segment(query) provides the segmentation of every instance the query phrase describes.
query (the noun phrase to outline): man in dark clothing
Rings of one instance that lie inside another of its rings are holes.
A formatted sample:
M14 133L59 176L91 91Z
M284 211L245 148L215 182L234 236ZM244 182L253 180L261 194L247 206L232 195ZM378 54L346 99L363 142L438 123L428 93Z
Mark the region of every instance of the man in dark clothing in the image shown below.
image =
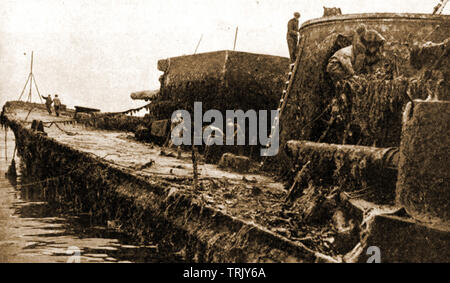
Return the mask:
M56 115L56 116L60 117L59 116L60 111L61 103L59 99L57 94L55 94L55 97L53 101L54 103L54 108Z
M44 98L46 102L45 103L47 110L50 115L52 114L51 108L51 104L53 103L50 93L47 97L42 96L43 100Z
M298 28L299 23L298 19L300 18L300 13L296 12L294 14L294 18L290 19L288 23L287 40L289 51L290 58L292 63L295 62L297 53L297 47L299 36L299 26Z

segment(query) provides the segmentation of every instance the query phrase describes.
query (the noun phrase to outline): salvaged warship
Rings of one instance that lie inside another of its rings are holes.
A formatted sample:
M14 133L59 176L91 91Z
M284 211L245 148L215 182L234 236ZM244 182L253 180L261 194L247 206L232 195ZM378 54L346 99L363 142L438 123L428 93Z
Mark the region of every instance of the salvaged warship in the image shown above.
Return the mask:
M14 132L17 152L23 174L33 177L48 201L65 209L89 214L99 222L113 226L144 242L151 241L158 244L159 251L175 251L188 262L364 262L373 261L376 252L383 262L448 262L450 257L449 160L449 121L450 113L448 76L450 16L446 15L377 13L330 16L307 21L300 28L301 38L295 63L290 65L288 58L231 51L221 51L164 59L157 63L162 72L160 90L131 93L131 97L148 101L146 117L126 115L141 109L133 109L118 113L103 113L91 108L64 109L59 117L49 116L43 104L9 100L3 107L0 123ZM280 152L276 156L262 157L255 153L258 148L251 146L217 146L209 157L204 146L193 147L183 146L181 154L167 144L170 136L172 113L179 108L192 112L195 101L203 102L203 109L279 110ZM334 83L327 71L327 64L335 52L354 43L355 31L363 23L367 29L375 30L385 38L381 61L372 70ZM15 171L13 162L9 174Z

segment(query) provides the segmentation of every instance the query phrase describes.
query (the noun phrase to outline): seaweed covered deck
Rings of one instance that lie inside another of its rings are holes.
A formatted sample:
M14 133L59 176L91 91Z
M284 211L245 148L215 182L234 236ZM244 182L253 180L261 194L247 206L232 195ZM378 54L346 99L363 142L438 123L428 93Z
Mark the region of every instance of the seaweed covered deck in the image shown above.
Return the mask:
M150 241L158 243L158 250L175 252L187 261L200 262L348 262L365 261L364 249L371 245L383 247L386 261L443 261L446 257L440 251L447 250L448 232L434 229L413 220L396 206L389 204L378 205L353 196L345 190L345 186L308 184L299 199L290 201L283 184L269 176L250 172L245 175L203 163L201 155L199 168L200 174L197 189L193 185L193 172L190 152L184 152L179 160L173 150L135 141L132 134L122 131L106 131L91 127L73 119L71 110L58 117L47 115L43 105L20 102L7 102L4 107L1 118L1 123L12 129L16 137L17 152L21 159L22 174L29 176L42 186L42 191L47 201L54 203L63 209L90 214L92 220L126 232L143 243ZM432 247L427 253L420 256L411 254L410 244L426 245ZM407 241L393 245L389 231L398 231L409 237ZM42 121L45 133L32 129L38 120ZM313 143L309 146L328 146ZM360 146L359 151L368 150ZM348 147L342 147L342 154Z
M11 124L17 137L19 131L30 129L29 133L34 133L37 140L53 141L64 148L34 149L40 153L39 161L45 154L47 162L38 166L42 166L43 170L34 168L32 173L41 178L46 174L54 179L55 175L72 174L65 169L74 167L78 170L87 170L85 174L103 174L86 165L81 169L77 168L78 161L72 157L72 153L67 152L69 148L92 157L106 167L115 168L132 176L149 182L148 187L156 186L166 191L168 196L180 194L202 207L210 209L230 219L250 225L248 229L255 229L296 247L311 256L317 251L329 254L334 254L329 235L333 233L329 226L317 227L301 227L294 221L296 213L283 204L287 192L282 185L269 176L251 173L243 174L222 169L215 165L203 163L200 157L199 174L199 186L196 191L192 186L192 161L190 152L183 152L181 158L177 160L175 149L162 148L152 144L137 142L131 133L101 130L78 123L72 119L72 112L63 113L60 117L51 116L47 114L43 105L18 102L8 102L3 110L6 118ZM39 120L43 122L45 135L31 130L32 120ZM33 154L24 151L29 150L20 145L26 137L18 137L19 142L18 149L20 155ZM70 181L62 180L65 186L70 186L71 182L77 182L72 175ZM92 183L86 184L86 189L99 189ZM80 171L79 178L89 180L90 178ZM66 152L65 156L54 157L61 151ZM115 179L109 171L105 179ZM117 188L117 183L110 188L106 187L101 191ZM144 202L145 196L134 196ZM106 180L99 184L105 186L110 181ZM57 158L58 162L52 162L51 158ZM79 205L85 209L87 204ZM88 207L91 213L97 213ZM117 212L109 212L109 214L117 214ZM279 257L272 257L272 261ZM283 256L285 261L287 256Z

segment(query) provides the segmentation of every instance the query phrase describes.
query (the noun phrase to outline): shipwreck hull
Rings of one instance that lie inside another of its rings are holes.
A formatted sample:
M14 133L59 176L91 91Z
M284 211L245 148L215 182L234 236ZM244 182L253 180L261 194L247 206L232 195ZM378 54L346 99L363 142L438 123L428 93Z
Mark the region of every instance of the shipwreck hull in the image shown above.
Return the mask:
M402 111L409 95L415 98L426 98L426 85L410 80L422 76L421 71L409 66L409 44L416 40L443 41L449 29L447 16L365 14L340 16L306 22L301 29L306 44L299 52L298 70L293 79L292 92L281 120L281 142L292 160L284 153L276 158L288 162L275 164L282 173L293 174L295 168L311 172L309 182L300 179L302 198L289 208L284 200L288 191L281 192L264 187L269 181L263 178L249 185L245 175L232 185L227 181L221 184L219 178L195 191L190 177L160 178L159 171L151 175L136 173L151 161L139 159L151 150L129 144L126 151L143 150L130 157L120 158L132 165L125 168L106 160L106 156L123 153L114 149L102 151L106 144L97 144L104 158L95 157L82 147L71 146L75 138L53 134L53 138L32 130L13 116L6 116L6 124L15 132L19 153L25 163L25 171L39 180L58 179L43 186L47 199L86 212L101 220L118 220L126 231L138 238L158 242L161 248L179 251L188 262L310 262L314 261L341 262L366 262L366 247L375 246L382 250L383 262L448 262L449 227L432 227L419 221L394 202L397 177L397 148L400 144ZM175 109L192 110L193 101L202 101L204 110L253 109L274 109L278 102L288 64L286 58L227 51L215 52L160 60L157 67L165 73L161 78L161 91L150 107L155 119L168 119ZM359 82L362 87L355 89L351 83L334 89L324 70L327 60L339 46L351 42L350 32L362 22L384 34L388 42L385 54L392 72L389 78L362 78ZM341 125L328 125L332 97L350 97ZM333 226L331 245L324 245L325 235L316 233L314 225ZM86 123L93 121L90 126L105 128L110 124L125 131L127 127L109 123L108 118L96 121L86 117ZM174 170L187 170L184 162L163 173L172 176ZM339 231L346 223L353 223L351 232ZM157 168L163 152L154 159ZM397 232L404 237L400 243L396 237ZM219 172L220 177L231 173Z
M22 102L7 102L0 121L14 131L24 173L42 184L42 190L46 200L59 205L61 209L90 214L100 225L110 221L119 224L121 230L144 242L150 241L157 244L160 252L177 253L188 262L260 262L367 261L367 256L362 250L350 258L332 257L335 248L345 254L357 244L358 238L337 235L332 246L324 245L321 229L305 226L303 222L297 226L299 211L286 209L284 199L287 193L279 184L267 177L248 174L244 177L225 171L219 171L212 166L202 173L201 187L197 191L192 185L192 168L185 168L192 163L173 158L171 166L166 165L170 160L152 147L127 139L122 132L97 130L88 126L63 125L65 117L51 117L46 114L44 105L28 105ZM420 230L423 237L408 239L399 244L393 245L384 237L386 231L396 231L398 224L405 228L405 235L412 235L408 231L418 229L416 224L410 217L400 216L385 224L386 216L381 214L369 219L377 228L366 230L370 240L365 244L379 246L383 252L383 262L400 261L447 261L448 233L434 230L424 226ZM386 166L395 166L396 162L385 149L340 147L326 149L325 163L334 162L331 157L349 153L348 157L358 163L366 152L372 157L364 163L377 165L381 160ZM357 224L366 223L365 207L343 205ZM44 133L31 129L30 120L46 118L48 123L62 122L58 128L47 126ZM312 153L317 145L312 143L307 146L293 147L293 155L300 157ZM414 253L411 245L427 245L433 242L433 249L422 252L420 257L408 257ZM143 169L151 157L155 161L149 172ZM398 209L387 206L387 212L394 212ZM32 107L29 121L24 120ZM336 231L326 231L327 235L334 235ZM399 248L407 253L395 253ZM340 203L347 201L335 199Z
M45 200L64 210L80 213L88 213L97 224L104 225L110 221L119 225L121 231L144 243L150 242L157 243L160 252L177 253L187 262L311 262L315 260L314 252L301 243L275 232L273 228L237 216L215 202L207 201L212 199L206 191L207 185L199 192L192 188L192 176L172 173L150 173L112 161L98 155L98 150L103 155L102 146L97 145L90 149L85 148L90 142L86 132L90 131L95 135L108 135L121 132L99 131L90 125L71 126L60 124L60 128L71 129L63 132L51 126L45 128L45 133L30 128L31 121L20 120L32 109L29 119L43 118L65 121L65 117L50 117L45 112L45 106L20 102L7 102L0 117L2 125L10 128L14 132L18 154L21 162L21 172L40 185ZM214 192L228 194L236 190L220 186L223 177L232 173L224 172L215 182ZM129 164L136 164L137 156L148 155L151 148L140 144L145 152L135 154ZM241 189L240 194L255 199L250 190ZM131 151L131 141L126 141L127 151ZM185 167L187 163L181 163L175 171ZM155 159L157 169L163 161ZM108 151L113 154L117 154L121 151ZM241 205L250 206L247 201ZM276 192L270 191L268 197ZM259 191L261 197L266 194ZM81 138L81 143L74 142ZM280 202L278 198L272 202ZM258 183L251 183L254 187Z
M97 222L102 223L112 219L121 223L121 229L142 242L152 241L157 242L160 251L181 251L180 255L188 262L257 262L314 261L314 256L303 247L257 225L240 220L197 202L190 194L178 189L176 183L171 184L137 176L130 171L113 165L89 154L61 144L53 139L25 128L18 123L8 122L16 137L18 153L25 165L25 174L38 180L53 179L43 185L43 193L48 201L58 204L63 208L90 214Z

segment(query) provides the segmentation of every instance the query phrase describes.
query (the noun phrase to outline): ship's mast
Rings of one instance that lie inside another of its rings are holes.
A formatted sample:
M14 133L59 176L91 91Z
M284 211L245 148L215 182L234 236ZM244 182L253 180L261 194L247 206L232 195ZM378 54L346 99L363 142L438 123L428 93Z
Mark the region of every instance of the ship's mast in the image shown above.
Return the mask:
M233 51L235 51L237 39L238 33L238 25L236 28L234 42Z
M31 61L30 74L30 78L29 93L28 100L26 101L31 102L32 89L33 75L32 77L33 65L33 61L34 53L32 50Z
M30 72L28 76L27 80L23 89L20 95L18 100L20 101L29 82L29 92L27 100L27 102L32 102L32 89L33 81L39 98L42 103L42 100L33 72L34 52L32 50L30 68Z

